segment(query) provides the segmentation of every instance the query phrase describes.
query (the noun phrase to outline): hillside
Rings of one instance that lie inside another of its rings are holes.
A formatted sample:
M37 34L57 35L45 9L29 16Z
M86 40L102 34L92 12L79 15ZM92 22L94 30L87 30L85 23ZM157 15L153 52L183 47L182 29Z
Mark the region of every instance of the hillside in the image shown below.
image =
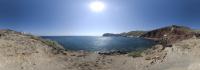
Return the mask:
M64 69L63 65L67 65L63 62L60 62L65 60L60 60L61 58L60 54L61 55L63 54L65 50L60 45L55 42L49 40L45 40L35 36L31 35L23 34L23 33L10 30L0 30L0 66L0 70L58 70L62 70L63 67ZM59 61L59 65L58 63Z
M119 33L123 36L128 37L139 37L147 32L148 31L131 31L129 32L125 33L127 32L123 33Z
M142 37L152 39L157 40L163 43L169 44L173 43L177 41L180 41L191 38L195 36L195 34L192 29L191 29L188 27L173 25L171 26L169 26L153 30L146 33L141 36Z

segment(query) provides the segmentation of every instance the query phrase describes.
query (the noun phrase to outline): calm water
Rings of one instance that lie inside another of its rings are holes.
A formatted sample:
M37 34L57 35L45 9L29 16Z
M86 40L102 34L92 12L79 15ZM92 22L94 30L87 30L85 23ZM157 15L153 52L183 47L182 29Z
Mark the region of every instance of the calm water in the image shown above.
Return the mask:
M143 49L148 48L155 44L155 42L154 41L140 38L134 38L118 37L103 37L87 36L46 36L42 38L50 39L56 41L62 45L63 45L65 49L67 49L77 51L81 50L88 51L103 51L101 52L110 51L124 51L122 52L126 51L126 52L130 51L139 50Z

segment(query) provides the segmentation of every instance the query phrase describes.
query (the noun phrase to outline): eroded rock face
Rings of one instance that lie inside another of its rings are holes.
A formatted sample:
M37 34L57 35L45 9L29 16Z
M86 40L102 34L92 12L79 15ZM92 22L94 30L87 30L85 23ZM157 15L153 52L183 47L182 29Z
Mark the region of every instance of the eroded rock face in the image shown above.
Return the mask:
M157 40L165 44L169 44L173 43L177 41L180 41L185 40L191 38L195 36L195 33L192 31L193 30L187 27L181 26L171 25L173 26L170 26L154 30L151 31L146 33L147 34L142 35L141 37L152 39Z

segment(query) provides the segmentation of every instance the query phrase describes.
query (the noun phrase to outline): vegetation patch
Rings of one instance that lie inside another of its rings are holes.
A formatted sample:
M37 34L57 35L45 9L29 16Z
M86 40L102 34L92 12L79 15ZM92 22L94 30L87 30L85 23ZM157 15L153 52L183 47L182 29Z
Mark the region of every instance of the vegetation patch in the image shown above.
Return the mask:
M129 53L128 52L128 56L135 57L142 57L142 55L143 51L139 50L141 51L133 51Z
M55 52L59 53L61 51L65 50L60 44L55 41L54 41L47 39L43 39L43 38L31 35L29 35L31 38L32 39L40 41L45 44L49 46L49 47L53 47L52 48ZM55 50L56 50L57 51L55 51Z

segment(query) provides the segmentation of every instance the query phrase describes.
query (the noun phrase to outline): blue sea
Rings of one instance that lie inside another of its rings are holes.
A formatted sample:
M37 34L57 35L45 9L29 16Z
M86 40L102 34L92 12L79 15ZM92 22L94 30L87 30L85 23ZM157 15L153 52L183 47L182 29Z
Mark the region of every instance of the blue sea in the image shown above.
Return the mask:
M97 51L101 52L110 51L115 51L128 52L133 51L146 49L151 47L156 44L155 43L155 42L151 40L140 38L136 38L120 37L109 37L93 36L43 36L43 38L52 40L56 41L63 46L64 46L65 49L75 51Z

